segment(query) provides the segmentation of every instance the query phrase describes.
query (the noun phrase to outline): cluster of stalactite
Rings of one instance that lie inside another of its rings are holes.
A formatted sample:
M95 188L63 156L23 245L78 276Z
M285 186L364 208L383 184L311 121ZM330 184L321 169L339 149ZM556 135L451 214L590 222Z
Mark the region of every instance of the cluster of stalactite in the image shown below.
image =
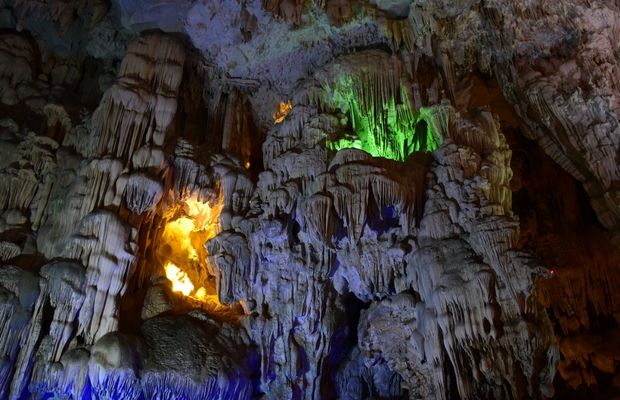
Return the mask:
M298 0L178 2L93 1L41 2L22 0L0 12L0 398L235 398L348 399L371 398L451 399L565 397L587 392L605 398L620 389L620 355L617 337L620 299L616 291L620 221L618 103L619 8L615 5L580 2L490 2Z
M3 136L17 147L6 154L10 159L3 165L1 189L2 227L2 267L0 274L2 300L2 361L0 393L1 398L44 397L50 393L77 398L92 392L99 398L150 398L167 395L238 398L249 397L252 391L241 355L233 349L249 345L243 334L237 334L240 306L223 306L217 299L214 280L203 243L218 233L220 224L248 203L252 185L240 160L205 152L174 132L187 49L178 39L152 33L133 41L120 67L118 81L107 90L91 117L74 127L61 105L45 106L51 132L61 129L60 142L47 136L22 131L16 123L4 118ZM178 290L179 281L193 279L197 290ZM185 270L171 271L173 261ZM174 148L172 155L165 148Z

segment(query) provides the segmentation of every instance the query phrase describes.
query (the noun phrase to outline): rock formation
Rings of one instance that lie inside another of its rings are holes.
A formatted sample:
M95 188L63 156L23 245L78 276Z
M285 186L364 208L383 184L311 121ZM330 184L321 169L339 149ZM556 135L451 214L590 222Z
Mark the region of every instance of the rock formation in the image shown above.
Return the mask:
M614 290L620 280L620 116L618 79L620 10L615 4L584 2L350 0L56 1L0 1L0 399L482 399L611 398L620 393L620 297Z

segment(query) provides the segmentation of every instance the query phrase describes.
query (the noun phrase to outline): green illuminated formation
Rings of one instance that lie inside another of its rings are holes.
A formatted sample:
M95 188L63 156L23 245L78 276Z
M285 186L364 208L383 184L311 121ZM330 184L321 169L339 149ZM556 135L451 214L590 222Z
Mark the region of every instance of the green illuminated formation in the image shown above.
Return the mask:
M388 102L371 95L372 88L368 88L349 77L340 80L332 87L326 86L325 90L329 94L328 102L331 107L337 108L348 114L353 131L350 135L327 141L326 146L333 151L348 148L356 148L365 151L375 157L381 157L399 161L403 161L412 153L416 151L433 152L439 145L441 139L430 109L424 107L418 111L412 110L406 92L401 89L400 97L401 101L397 103L394 96L389 96Z

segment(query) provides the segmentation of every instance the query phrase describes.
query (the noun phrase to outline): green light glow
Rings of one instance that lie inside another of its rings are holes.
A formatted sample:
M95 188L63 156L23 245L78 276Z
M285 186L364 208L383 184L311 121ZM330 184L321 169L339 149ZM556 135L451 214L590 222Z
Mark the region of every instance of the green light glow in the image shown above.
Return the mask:
M337 138L327 139L326 146L331 150L339 150L347 148L355 148L363 150L375 157L381 157L399 161L403 161L412 153L416 151L433 152L440 144L440 136L430 109L424 108L416 111L411 108L406 92L401 89L400 97L403 101L396 103L394 96L390 96L388 101L379 100L371 94L372 90L359 82L354 81L350 76L338 81L333 87L325 86L329 106L340 110L349 116L350 122L353 132Z

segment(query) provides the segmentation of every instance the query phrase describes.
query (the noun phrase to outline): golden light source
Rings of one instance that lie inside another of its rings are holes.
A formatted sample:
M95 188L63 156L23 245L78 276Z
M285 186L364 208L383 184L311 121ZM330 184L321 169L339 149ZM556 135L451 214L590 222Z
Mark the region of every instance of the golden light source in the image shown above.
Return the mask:
M207 255L203 244L217 235L220 230L219 217L225 201L221 195L215 202L199 201L197 195L189 198L182 200L177 208L171 211L173 215L181 215L166 224L162 235L158 253L164 264L164 271L167 279L172 282L172 290L191 298L203 302L212 302L219 303L214 286L205 285L195 289L197 281L208 282Z
M291 101L290 100L286 102L280 102L277 109L272 116L274 120L274 124L278 124L282 122L290 112L292 110L293 106Z
M194 229L194 222L192 219L185 217L181 217L168 223L165 228L163 236L164 243L174 244L173 249L178 257L186 258L192 260L198 260L198 255L192 243L190 234Z
M209 295L205 287L201 287L194 292L194 286L187 274L184 272L177 266L171 262L168 262L164 267L167 279L172 282L172 290L175 292L180 292L185 296L202 302L213 301L218 303L216 295Z
M172 290L176 292L181 292L184 296L189 296L192 291L194 290L194 286L185 272L181 271L179 267L169 261L164 268L167 279L172 282Z

